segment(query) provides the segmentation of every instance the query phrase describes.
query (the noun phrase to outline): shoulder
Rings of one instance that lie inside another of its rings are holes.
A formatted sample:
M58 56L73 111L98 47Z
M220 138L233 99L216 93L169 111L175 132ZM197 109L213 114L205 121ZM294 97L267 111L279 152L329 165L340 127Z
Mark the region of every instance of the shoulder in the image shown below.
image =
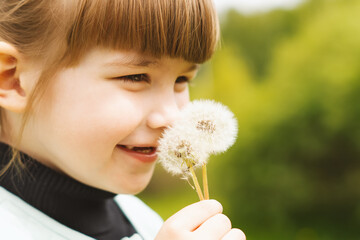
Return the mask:
M163 223L162 218L154 211L142 201L138 198L132 195L126 195L120 194L115 197L116 202L117 202L124 213L137 231L145 240L150 239L154 239L157 233L161 227Z
M88 240L92 239L57 222L53 219L28 204L18 197L9 192L0 186L0 239L12 240L16 240L20 239L25 240L45 240L49 239L56 240L69 240L71 239Z

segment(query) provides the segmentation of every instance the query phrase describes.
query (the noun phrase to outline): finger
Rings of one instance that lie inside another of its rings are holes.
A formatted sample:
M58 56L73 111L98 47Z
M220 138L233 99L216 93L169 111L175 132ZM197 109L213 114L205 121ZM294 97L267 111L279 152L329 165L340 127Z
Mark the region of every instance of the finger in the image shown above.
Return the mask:
M205 222L194 232L198 238L196 239L220 239L228 233L231 229L231 222L228 217L223 214L217 214L209 219Z
M234 228L230 230L222 239L223 240L246 240L246 236L245 235L240 229Z
M184 208L169 218L166 222L167 225L171 225L175 228L179 228L190 231L194 231L197 228L208 219L217 214L221 213L223 209L221 204L215 200L205 200L192 204Z

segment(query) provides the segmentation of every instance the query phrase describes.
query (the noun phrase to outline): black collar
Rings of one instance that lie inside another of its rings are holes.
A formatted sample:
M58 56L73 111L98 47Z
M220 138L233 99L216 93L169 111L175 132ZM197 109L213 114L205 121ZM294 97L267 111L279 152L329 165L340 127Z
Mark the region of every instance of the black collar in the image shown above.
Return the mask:
M116 194L91 187L79 182L74 179L53 170L43 165L37 161L22 153L22 160L25 165L25 169L18 173L15 168L11 168L4 175L0 177L0 185L9 191L18 196L31 205L61 223L73 229L95 238L107 240L114 239L119 239L132 236L135 231L133 227L126 218L121 210L113 199ZM0 142L0 167L5 165L9 161L10 157L11 148Z

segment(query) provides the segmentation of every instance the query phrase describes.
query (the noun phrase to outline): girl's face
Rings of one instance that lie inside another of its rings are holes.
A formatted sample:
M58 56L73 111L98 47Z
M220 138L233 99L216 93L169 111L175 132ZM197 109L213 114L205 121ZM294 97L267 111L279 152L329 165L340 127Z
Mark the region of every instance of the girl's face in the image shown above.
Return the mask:
M22 150L41 162L82 182L91 186L116 193L124 193L135 194L144 189L149 182L152 175L156 159L156 151L157 142L164 128L170 124L176 117L179 111L189 100L188 86L187 81L195 76L197 69L197 65L178 59L165 58L157 59L140 55L136 53L101 49L94 49L75 67L62 70L52 79L49 87L25 129Z

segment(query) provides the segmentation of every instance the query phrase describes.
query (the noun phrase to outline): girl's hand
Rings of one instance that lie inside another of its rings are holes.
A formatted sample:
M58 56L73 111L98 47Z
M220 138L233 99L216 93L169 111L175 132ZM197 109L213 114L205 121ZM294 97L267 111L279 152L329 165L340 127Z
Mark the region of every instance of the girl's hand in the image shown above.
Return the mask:
M231 223L228 217L221 213L223 209L221 204L214 200L204 200L188 206L184 208L166 220L155 239L156 240L206 240L245 240L246 238L243 232L239 229L231 228Z

